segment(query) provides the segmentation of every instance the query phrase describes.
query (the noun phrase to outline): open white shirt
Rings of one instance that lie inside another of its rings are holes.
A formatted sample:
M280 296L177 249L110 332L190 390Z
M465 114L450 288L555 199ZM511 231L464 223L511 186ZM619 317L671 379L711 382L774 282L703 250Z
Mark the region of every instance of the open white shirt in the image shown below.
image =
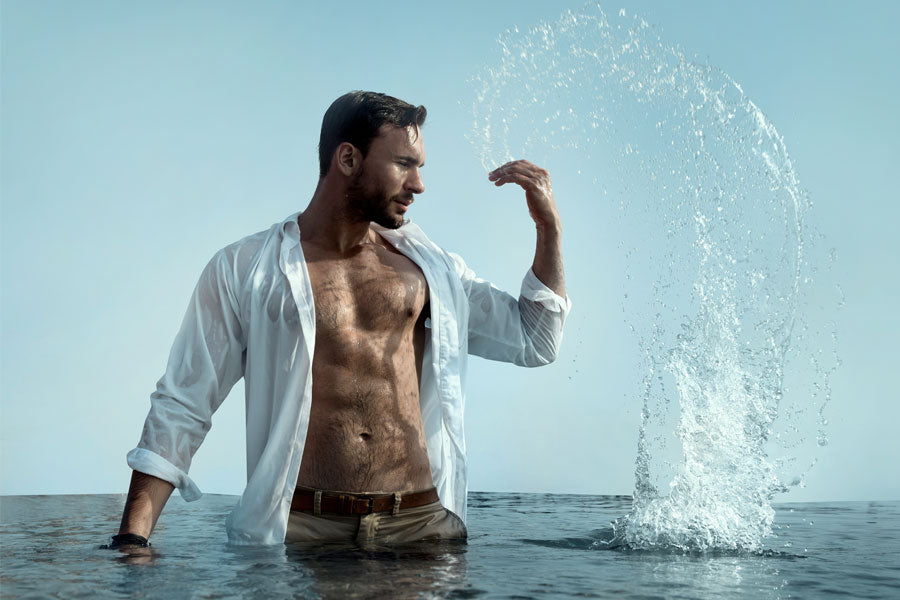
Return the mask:
M272 544L284 542L292 496L299 473L310 417L315 327L313 294L300 240L297 213L265 230L230 245L217 252L202 272L169 357L166 372L157 384L139 444L126 456L130 468L171 482L188 502L200 498L201 492L188 475L192 457L210 429L212 415L241 376L245 378L247 458L247 486L226 524L231 543ZM430 335L426 337L420 392L420 404L431 472L443 506L465 519L467 483L463 414L468 353L525 366L538 366L552 362L557 355L570 302L546 287L529 268L517 299L474 275L459 256L446 252L428 239L419 227L407 221L398 229L375 228L391 244L421 268L430 291Z

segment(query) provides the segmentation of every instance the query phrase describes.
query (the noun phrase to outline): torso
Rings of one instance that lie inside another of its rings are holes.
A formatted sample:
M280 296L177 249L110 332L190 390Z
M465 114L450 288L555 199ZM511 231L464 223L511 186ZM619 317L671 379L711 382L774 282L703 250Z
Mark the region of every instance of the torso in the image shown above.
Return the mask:
M297 484L322 489L356 492L393 492L428 488L433 486L419 404L419 391L425 335L424 321L428 312L428 287L421 269L373 232L373 243L367 243L342 256L306 242L302 242L315 302L316 333L312 372L312 401L309 429Z

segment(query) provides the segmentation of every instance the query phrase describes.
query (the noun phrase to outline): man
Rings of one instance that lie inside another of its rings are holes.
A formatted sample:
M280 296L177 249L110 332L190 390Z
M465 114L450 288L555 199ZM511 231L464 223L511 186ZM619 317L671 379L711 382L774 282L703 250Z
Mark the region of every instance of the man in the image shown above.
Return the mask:
M203 270L163 375L157 385L140 442L127 456L134 472L115 546L145 545L174 486L190 502L201 494L187 474L191 459L209 429L212 415L238 378L245 377L248 484L226 525L231 542L269 544L299 541L356 540L394 543L426 539L465 539L466 468L463 429L463 393L467 353L526 366L545 365L556 358L569 302L566 298L560 247L560 223L547 172L526 161L509 162L488 175L496 185L521 185L537 231L537 250L518 300L475 276L460 258L439 248L404 217L415 197L425 190L420 171L426 161L422 133L426 110L381 93L351 92L335 100L324 116L319 146L320 180L307 210L220 250Z

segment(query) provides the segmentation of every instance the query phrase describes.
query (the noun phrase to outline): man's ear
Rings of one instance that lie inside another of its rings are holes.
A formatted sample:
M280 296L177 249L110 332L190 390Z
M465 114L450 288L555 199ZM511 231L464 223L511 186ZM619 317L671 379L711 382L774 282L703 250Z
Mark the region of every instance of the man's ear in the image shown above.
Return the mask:
M362 163L362 153L355 146L348 142L343 142L336 148L334 156L334 162L341 173L346 176L354 175L359 169Z

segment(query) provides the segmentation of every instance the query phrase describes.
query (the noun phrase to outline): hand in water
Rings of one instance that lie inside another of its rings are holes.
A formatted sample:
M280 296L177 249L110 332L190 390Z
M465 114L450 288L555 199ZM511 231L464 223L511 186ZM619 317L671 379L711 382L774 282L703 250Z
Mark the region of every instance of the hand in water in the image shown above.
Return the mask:
M526 193L526 201L532 218L539 227L559 225L559 216L553 195L549 172L542 168L526 160L517 160L506 163L489 173L488 177L497 187L509 183L515 183L524 189Z
M132 536L139 539L133 539L130 537L123 537L123 539L116 539L121 536L116 536L111 539L109 544L100 545L100 549L116 550L123 555L120 559L128 564L150 564L153 560L153 552L149 544L146 539L139 536Z

